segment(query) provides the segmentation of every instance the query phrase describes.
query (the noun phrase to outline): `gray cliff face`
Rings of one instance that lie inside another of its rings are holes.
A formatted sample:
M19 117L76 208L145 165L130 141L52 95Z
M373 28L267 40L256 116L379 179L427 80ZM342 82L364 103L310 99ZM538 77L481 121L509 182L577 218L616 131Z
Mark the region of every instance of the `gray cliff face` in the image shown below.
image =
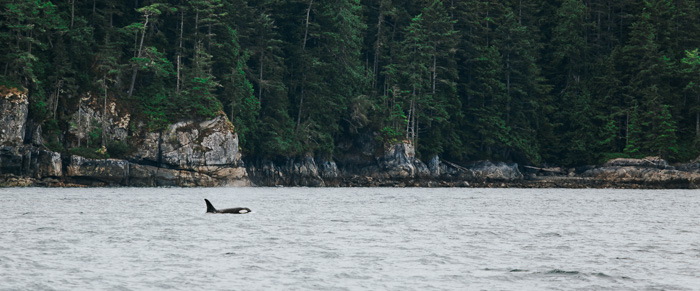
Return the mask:
M128 127L131 121L131 115L123 109L119 109L116 102L112 101L107 102L105 109L105 104L97 102L98 98L92 96L88 94L85 96L81 96L78 108L70 117L70 126L68 133L76 137L68 140L72 141L71 147L78 147L78 141L84 141L89 139L90 133L100 129L105 131L105 135L111 140L118 141L126 141L128 134Z
M225 117L221 116L214 119L196 123L192 121L183 122L179 122L170 126L161 136L160 148L160 152L162 156L161 162L181 169L193 170L202 167L233 166L237 166L240 162L240 155L238 145L238 136L231 131L227 126L228 122Z
M471 182L494 182L498 181L513 182L521 180L523 176L519 171L516 164L481 162L468 168L445 162L440 161L439 157L433 156L427 164L416 158L414 149L412 145L404 143L387 147L373 157L374 162L368 162L361 152L354 152L358 155L345 157L338 162L319 159L317 160L309 156L300 160L291 159L279 165L271 161L260 161L247 163L249 173L254 184L264 186L399 186L469 186Z
M171 125L163 132L149 132L142 135L140 141L128 160L106 159L88 159L77 156L71 156L67 165L66 178L73 183L98 186L103 185L125 185L145 187L166 186L192 187L199 186L213 187L218 186L250 186L246 169L241 164L237 135L232 132L233 128L225 117L221 116L214 119L200 122L188 121L179 122Z
M129 162L124 160L112 159L97 160L95 159L87 159L80 156L69 156L69 161L66 168L65 176L71 178L75 181L79 182L83 181L96 180L111 185L126 185L129 169Z
M0 88L0 145L14 145L23 143L25 134L25 129L28 113L28 100L26 90L8 89L2 85Z
M475 173L473 174L481 179L496 181L508 181L519 180L523 179L523 175L519 170L516 164L509 164L501 162L495 163L495 164L489 161L482 161L472 165L470 169Z
M621 158L613 159L606 162L602 167L641 167L652 168L665 169L670 168L669 164L664 160L658 157L647 157L643 159Z
M378 160L380 169L387 174L387 178L392 179L404 179L416 177L415 150L412 145L405 143L401 143L393 146L390 146Z
M170 186L194 187L199 186L248 186L252 183L262 186L408 186L551 187L687 188L700 188L700 162L672 166L662 159L655 157L640 159L613 159L600 166L588 166L570 169L558 167L549 168L523 167L530 172L525 179L517 164L483 161L461 165L442 160L436 155L429 157L426 164L416 157L415 150L411 144L403 143L385 147L378 145L374 134L361 134L353 141L341 141L338 145L339 153L331 160L309 156L277 162L262 160L243 163L238 146L238 138L230 122L223 116L203 121L182 121L171 125L161 132L149 132L142 129L130 134L128 128L145 128L140 124L133 125L129 114L112 102L108 104L107 116L93 104L83 103L72 115L71 126L62 138L71 146L86 140L91 132L104 124L106 134L113 140L130 142L134 147L128 159L90 159L74 155L63 155L43 147L41 126L28 119L28 103L26 91L0 87L0 186L137 186L141 187Z
M10 90L0 86L0 174L11 175L18 177L24 177L28 179L39 179L59 177L63 175L61 159L60 154L36 147L36 146L23 144L27 127L28 103L26 92L14 89ZM27 185L31 184L29 180L19 181L18 185ZM30 141L35 139L30 137Z
M239 151L237 134L233 133L233 127L223 115L213 119L200 122L190 121L183 121L170 125L163 133L155 133L151 132L144 134L142 140L136 145L136 149L129 159L135 162L160 167L161 169L148 177L138 177L139 183L144 183L155 186L183 185L190 186L249 186L250 182ZM198 183L196 179L202 179Z
M649 187L690 188L697 188L700 184L700 173L692 170L693 164L682 165L677 169L671 166L664 160L657 157L649 157L642 159L618 159L610 160L600 167L594 168L586 171L580 176L611 182L627 184L640 184Z
M0 168L0 185L17 186L37 185L42 186L84 185L93 186L249 186L250 181L242 162L238 147L238 138L226 117L222 116L199 122L185 121L170 125L164 132L149 132L130 137L138 142L129 160L111 159L90 159L74 155L63 156L42 147L41 127L28 120L28 105L26 91L8 90L3 87L0 91ZM81 140L86 140L91 132L98 128L105 128L105 132L112 140L126 141L131 120L129 114L117 108L117 104L113 102L107 104L107 115L102 117L104 110L96 109L97 104L88 104L88 95L72 115L69 129L67 133L70 146L77 146Z
M63 176L61 154L31 146L0 146L0 174L10 174L18 176L24 176L37 179L41 179L49 177L54 178Z
M337 167L332 163L322 163L321 169L328 170L322 173L314 158L310 156L299 160L289 159L285 162L279 165L269 161L263 161L256 163L248 163L248 171L254 184L261 186L274 186L278 185L291 186L297 186L320 187L327 186L322 176L329 177L331 181L337 174Z
M135 145L135 149L133 154L129 158L130 160L138 163L155 164L160 163L160 152L161 132L147 132L140 135L138 133L134 133L134 137L139 139Z

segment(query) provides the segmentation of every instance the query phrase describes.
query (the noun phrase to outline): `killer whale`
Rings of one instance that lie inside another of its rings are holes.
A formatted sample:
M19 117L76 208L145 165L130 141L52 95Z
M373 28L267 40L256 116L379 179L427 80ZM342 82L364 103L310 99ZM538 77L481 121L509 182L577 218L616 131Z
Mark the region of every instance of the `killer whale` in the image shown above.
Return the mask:
M234 208L230 208L218 210L211 204L209 200L205 199L204 198L207 208L207 213L220 213L241 214L245 214L251 212L250 208L240 207Z

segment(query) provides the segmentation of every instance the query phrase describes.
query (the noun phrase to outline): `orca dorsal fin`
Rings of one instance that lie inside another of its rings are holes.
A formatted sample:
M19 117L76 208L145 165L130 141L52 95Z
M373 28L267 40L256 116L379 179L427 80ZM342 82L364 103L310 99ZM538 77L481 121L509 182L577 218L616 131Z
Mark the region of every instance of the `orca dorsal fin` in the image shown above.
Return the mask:
M210 213L216 213L217 211L211 203L206 199L204 199L206 203L207 207L207 211L205 212Z

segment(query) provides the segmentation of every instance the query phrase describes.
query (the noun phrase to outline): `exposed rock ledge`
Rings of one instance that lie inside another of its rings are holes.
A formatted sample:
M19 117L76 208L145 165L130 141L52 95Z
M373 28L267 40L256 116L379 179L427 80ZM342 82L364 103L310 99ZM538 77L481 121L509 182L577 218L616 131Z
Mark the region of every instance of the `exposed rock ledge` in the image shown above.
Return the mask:
M0 164L0 186L184 186L249 186L250 182L238 148L238 139L230 122L223 116L199 122L191 121L183 121L171 125L163 132L151 132L133 138L140 141L136 146L136 150L126 160L114 159L89 159L74 155L65 156L36 145L37 138L27 130L27 105L26 92L15 90L0 90ZM129 122L128 113L126 118L117 116L116 110L112 110L113 129L107 129L115 134L127 126L121 123ZM76 113L90 116L75 116L76 120L100 119L99 112L84 107ZM82 133L75 131L74 135L78 136ZM125 131L121 139L125 139Z
M335 186L361 186L365 187L384 186L394 186L398 187L411 186L433 187L440 186L456 186L460 187L479 186L516 182L521 181L523 177L515 163L492 163L488 161L478 162L464 167L447 162L440 161L436 155L426 164L415 158L415 152L412 145L404 143L385 148L376 156L372 154L373 150L361 152L355 152L351 157L344 157L339 166L336 162L322 159L317 160L310 156L298 160L292 159L276 163L267 160L247 162L248 170L253 184L261 186L308 186L312 187Z
M263 186L366 186L481 187L652 188L700 188L700 162L672 166L662 159L649 157L644 159L616 159L599 166L591 166L567 169L559 167L553 168L522 167L527 175L522 174L517 164L484 161L461 165L441 160L436 156L430 157L426 163L416 158L412 144L400 144L379 149L371 135L363 135L355 140L340 144L339 148L345 153L330 160L316 158L312 156L275 162L263 160L249 161L245 167L238 149L238 138L232 126L224 116L204 121L182 121L171 125L162 132L138 132L131 135L137 149L125 160L112 159L96 160L73 155L62 155L41 147L41 128L28 120L27 96L25 91L0 87L0 186L247 186L253 184ZM107 131L118 140L125 140L130 119L128 113L110 110ZM75 118L83 126L68 133L79 138L91 130L92 120L102 119L100 111L85 108L77 111Z
M248 162L248 168L253 184L263 186L360 186L364 187L383 186L403 187L408 186L433 187L510 187L533 188L631 188L654 189L700 189L700 163L694 163L671 166L664 160L656 158L612 160L602 165L567 169L563 168L543 169L536 173L530 172L526 177L521 173L516 163L495 163L484 161L462 166L445 161L440 161L438 157L432 157L427 165L413 157L410 145L398 145L385 151L376 158L374 162L360 166L356 164L343 164L339 166L335 162L323 160L317 161L311 156L299 161L291 159L279 164L268 161Z

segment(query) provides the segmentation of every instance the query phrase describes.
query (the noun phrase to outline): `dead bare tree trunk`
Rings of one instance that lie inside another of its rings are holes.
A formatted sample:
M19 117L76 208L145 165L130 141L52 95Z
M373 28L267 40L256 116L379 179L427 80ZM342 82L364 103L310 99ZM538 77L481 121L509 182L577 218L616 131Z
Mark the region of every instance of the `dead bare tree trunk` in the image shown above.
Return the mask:
M377 27L377 33L376 37L375 50L373 64L373 82L372 87L374 88L378 82L378 74L379 74L378 70L379 57L380 49L382 45L381 38L381 29L384 18L383 8L383 4L384 3L380 2L379 13Z
M181 61L183 42L183 38L184 16L184 11L181 10L180 32L179 39L179 47L177 57L177 76L176 93L178 94L180 93L181 81Z
M106 131L106 125L107 105L107 85L106 74L103 74L103 82L104 94L103 107L102 122L101 143L103 147L106 146L106 137L105 139Z
M264 27L261 27L260 38L260 47L259 68L259 85L258 100L262 105L263 87L263 80L264 74L263 76L264 60L265 45L264 32Z
M297 122L295 129L295 134L297 133L300 125L302 111L305 94L305 72L302 72L302 76L301 93L298 111ZM302 51L305 52L305 48L307 43L308 38L309 26L310 12L313 4L313 0L310 0L306 15L305 30L304 37L302 45Z
M77 128L78 134L78 147L81 147L81 140L80 131L81 131L83 127L81 126L82 116L82 97L79 96L78 117L78 124Z
M627 110L626 115L626 120L625 135L626 145L629 144L629 138L630 140L629 133L629 127L630 115L629 110Z
M143 44L147 27L149 20L149 14L145 14L145 21L142 29L142 33L140 42L139 47L137 51L137 59L142 57ZM135 83L138 70L138 66L134 65L132 72L132 78L130 88L128 92L128 97L132 96Z
M260 68L259 81L259 94L258 99L259 103L262 103L263 87L263 75L264 55L264 48L261 49L259 64Z
M71 0L71 21L70 28L72 29L74 25L75 5L75 0Z
M433 55L433 59L432 78L432 94L435 94L436 92L436 82L437 76L436 59L436 55Z
M53 106L53 119L56 119L57 111L58 104L60 99L60 94L61 88L63 84L63 80L59 80L56 84L55 96L55 100Z

